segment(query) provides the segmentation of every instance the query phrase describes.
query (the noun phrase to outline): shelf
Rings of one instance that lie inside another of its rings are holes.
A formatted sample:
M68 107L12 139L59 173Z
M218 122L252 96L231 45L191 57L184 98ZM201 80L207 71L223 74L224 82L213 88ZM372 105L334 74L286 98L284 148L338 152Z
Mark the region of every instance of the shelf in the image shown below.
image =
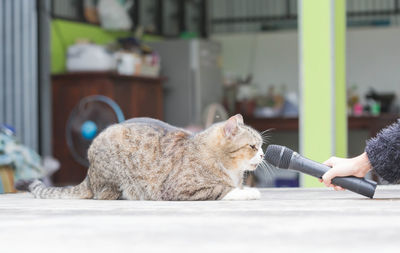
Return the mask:
M371 136L374 136L379 130L392 123L397 119L400 118L400 114L383 114L379 116L372 116L368 115L364 116L348 116L348 130L368 130ZM245 123L251 126L259 131L263 131L269 129L273 129L276 131L298 131L299 127L299 120L297 117L291 118L278 117L276 118L257 118L249 116L244 116Z
M158 82L163 82L168 79L167 78L162 76L156 77L140 75L123 75L116 73L118 72L110 71L84 71L80 72L73 72L54 74L52 76L53 80L56 79L77 79L77 78L81 79L82 77L87 78L102 78L121 79L125 79L142 81L147 82L145 81Z

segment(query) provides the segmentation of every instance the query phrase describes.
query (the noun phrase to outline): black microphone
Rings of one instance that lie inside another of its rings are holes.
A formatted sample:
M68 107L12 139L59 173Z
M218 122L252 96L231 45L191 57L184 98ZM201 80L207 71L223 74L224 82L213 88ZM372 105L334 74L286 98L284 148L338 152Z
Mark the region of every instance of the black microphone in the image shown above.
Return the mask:
M290 169L298 171L321 179L324 174L330 169L330 167L311 160L301 156L301 155L286 147L277 145L269 145L266 151L265 156L265 160L271 164L279 168L286 169ZM369 180L352 176L345 177L336 177L331 180L333 184L370 198L373 198L377 184L376 182Z

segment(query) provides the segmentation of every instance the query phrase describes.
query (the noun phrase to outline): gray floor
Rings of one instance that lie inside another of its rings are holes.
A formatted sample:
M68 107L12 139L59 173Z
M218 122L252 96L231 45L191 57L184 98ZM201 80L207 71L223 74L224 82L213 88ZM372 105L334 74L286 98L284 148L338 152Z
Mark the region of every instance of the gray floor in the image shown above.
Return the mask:
M29 193L0 195L0 252L99 252L340 252L400 252L400 186L380 187L376 191L376 199L371 200L349 192L336 192L328 188L314 189L270 189L262 190L262 200L256 201L230 202L224 201L202 202L99 201L91 200L45 200L33 199Z

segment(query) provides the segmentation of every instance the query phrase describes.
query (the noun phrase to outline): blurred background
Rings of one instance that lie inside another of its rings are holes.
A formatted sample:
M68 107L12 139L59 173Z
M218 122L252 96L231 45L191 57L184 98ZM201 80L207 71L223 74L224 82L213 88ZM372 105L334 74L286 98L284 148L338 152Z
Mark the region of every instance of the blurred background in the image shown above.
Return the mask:
M13 182L20 179L45 178L47 184L65 185L78 183L85 177L88 164L86 153L91 142L106 126L135 117L153 117L195 132L237 113L241 113L246 123L260 131L269 130L269 143L288 146L320 162L332 155L355 156L363 152L366 140L399 116L400 76L400 0L341 0L342 5L329 5L329 1L265 0L0 0L0 192L14 191ZM247 177L246 184L259 187L283 187L314 186L295 172L283 171L271 167L267 169L259 168ZM327 63L309 63L319 57L326 56ZM308 72L322 79L310 80ZM306 143L314 137L320 144ZM368 177L383 183L375 174ZM321 143L329 143L330 147L326 150ZM320 87L326 87L326 92L320 92ZM344 131L329 135L339 129Z

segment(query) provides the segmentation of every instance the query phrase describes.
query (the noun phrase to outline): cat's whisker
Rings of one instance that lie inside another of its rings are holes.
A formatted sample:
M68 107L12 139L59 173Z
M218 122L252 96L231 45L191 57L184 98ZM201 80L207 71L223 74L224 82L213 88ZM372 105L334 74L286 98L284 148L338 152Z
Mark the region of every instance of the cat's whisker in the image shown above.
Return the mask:
M267 171L274 176L276 175L276 169L271 165L264 161L263 162L263 163Z
M261 135L262 139L265 140L270 140L272 136L270 135Z
M271 140L272 136L268 134L262 134L261 136L264 141L268 141Z
M263 173L265 178L268 179L268 177L267 172L265 167L261 165L261 167L260 167L262 171L262 173Z
M260 164L260 167L259 167L263 174L265 178L268 178L266 174L265 168L261 165L263 164Z
M268 166L266 170L270 178L270 179L274 179L274 176L270 169L268 169Z
M272 131L276 129L273 128L269 128L271 129L267 129L261 132L260 134L263 135Z
M276 175L278 171L278 169L274 166L268 163L267 164L268 167L274 175Z
M264 138L262 139L263 143L263 144L267 144L270 143L270 139L266 139Z
M269 137L272 136L268 133L264 133L266 134L261 134L261 136L265 137Z
M268 134L263 134L265 135L260 135L264 138L270 138L272 136Z
M267 134L269 135L266 134L261 136L263 136L263 137L268 139L271 138L271 135Z
M259 135L263 136L270 136L270 133L266 133L264 132Z
M270 178L272 179L273 177L268 169L264 163L261 163L261 167L263 171L264 176L266 177L264 178L268 178L266 179Z
M267 134L261 134L262 137L270 137L272 135L265 133Z

